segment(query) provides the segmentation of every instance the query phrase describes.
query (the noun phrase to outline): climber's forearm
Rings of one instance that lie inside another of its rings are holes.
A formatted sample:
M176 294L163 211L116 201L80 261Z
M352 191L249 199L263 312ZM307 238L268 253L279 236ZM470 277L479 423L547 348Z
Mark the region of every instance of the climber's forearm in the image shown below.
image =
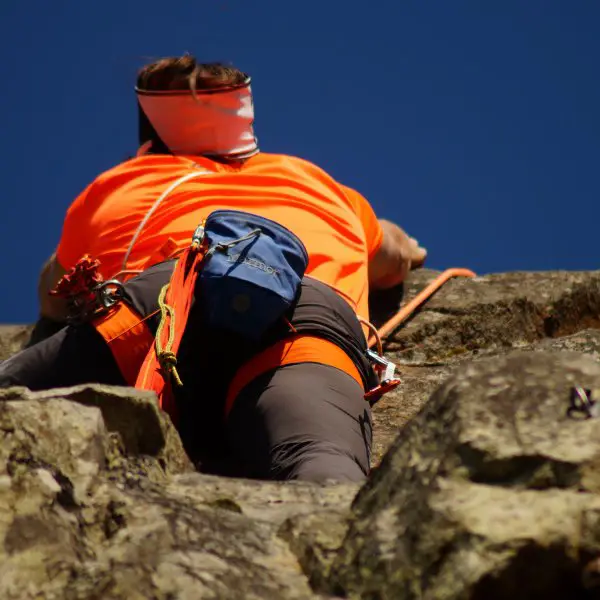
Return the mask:
M411 266L410 255L406 247L406 241L408 237L401 228L391 222L381 219L379 220L383 230L383 240L380 248L369 264L369 284L372 289L384 289L392 287L403 281Z

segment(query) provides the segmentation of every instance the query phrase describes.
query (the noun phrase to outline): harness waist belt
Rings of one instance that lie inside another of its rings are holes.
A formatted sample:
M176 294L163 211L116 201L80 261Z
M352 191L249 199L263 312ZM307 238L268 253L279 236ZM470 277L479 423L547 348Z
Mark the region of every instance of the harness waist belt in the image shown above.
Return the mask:
M229 414L236 398L246 385L261 375L280 366L292 364L311 362L334 367L344 372L353 378L364 390L364 385L358 369L350 357L339 346L325 339L310 335L297 334L274 344L253 357L238 370L228 389L225 407L225 416Z
M154 342L154 337L146 323L144 321L155 313L143 318L125 302L120 302L108 312L90 321L109 347L125 381L128 386L134 386L140 369L148 351Z
M364 385L359 370L350 357L339 346L325 339L310 335L297 334L280 341L254 356L238 370L228 388L224 413L228 415L236 398L245 386L261 375L280 366L309 362L322 364L339 369L350 376L364 389ZM145 321L158 311L142 319L137 312L124 302L120 302L109 312L98 317L91 322L109 347L127 385L134 386L149 349L153 346L154 337Z

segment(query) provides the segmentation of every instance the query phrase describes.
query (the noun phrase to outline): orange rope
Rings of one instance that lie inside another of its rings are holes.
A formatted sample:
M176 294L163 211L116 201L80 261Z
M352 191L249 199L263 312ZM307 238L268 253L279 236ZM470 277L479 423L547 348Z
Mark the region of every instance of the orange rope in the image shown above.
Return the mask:
M400 309L396 315L389 320L377 331L379 338L384 339L404 322L413 312L433 295L445 282L454 277L476 277L475 273L467 269L459 268L452 268L446 270L437 277L413 299ZM369 340L369 348L373 346L377 341L377 336L372 336Z

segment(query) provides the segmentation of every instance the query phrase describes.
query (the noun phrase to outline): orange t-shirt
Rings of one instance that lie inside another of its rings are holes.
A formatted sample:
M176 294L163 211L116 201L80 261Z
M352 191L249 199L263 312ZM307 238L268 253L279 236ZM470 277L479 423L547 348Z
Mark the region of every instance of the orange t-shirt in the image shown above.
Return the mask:
M202 157L147 155L132 159L102 174L76 199L67 212L57 252L58 263L68 270L86 253L99 260L102 276L109 278L122 270L123 260L138 227L162 193L181 177L199 170L206 173L180 184L163 200L142 229L131 251L126 269L146 268L151 257L161 260L159 251L171 237L179 249L186 247L196 226L216 209L235 209L257 214L278 222L292 231L303 241L310 256L306 274L329 285L345 298L361 316L368 316L368 260L380 247L383 235L380 224L368 202L357 192L340 184L315 165L295 157L261 153L239 166L224 165Z

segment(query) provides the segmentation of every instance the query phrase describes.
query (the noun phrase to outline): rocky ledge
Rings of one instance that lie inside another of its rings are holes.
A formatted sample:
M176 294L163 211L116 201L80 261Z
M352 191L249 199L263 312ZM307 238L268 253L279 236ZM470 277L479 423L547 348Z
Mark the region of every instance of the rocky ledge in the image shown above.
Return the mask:
M169 419L157 409L152 394L97 385L35 393L19 387L0 391L0 598L131 599L268 598L471 599L600 598L600 418L570 409L572 389L579 386L600 400L600 272L505 273L449 282L387 342L387 354L399 364L403 384L375 406L374 470L366 485L277 483L219 478L195 472ZM413 273L404 288L373 297L372 305L380 323L429 283L437 273L425 270ZM27 337L27 327L0 327L0 359L11 355Z

